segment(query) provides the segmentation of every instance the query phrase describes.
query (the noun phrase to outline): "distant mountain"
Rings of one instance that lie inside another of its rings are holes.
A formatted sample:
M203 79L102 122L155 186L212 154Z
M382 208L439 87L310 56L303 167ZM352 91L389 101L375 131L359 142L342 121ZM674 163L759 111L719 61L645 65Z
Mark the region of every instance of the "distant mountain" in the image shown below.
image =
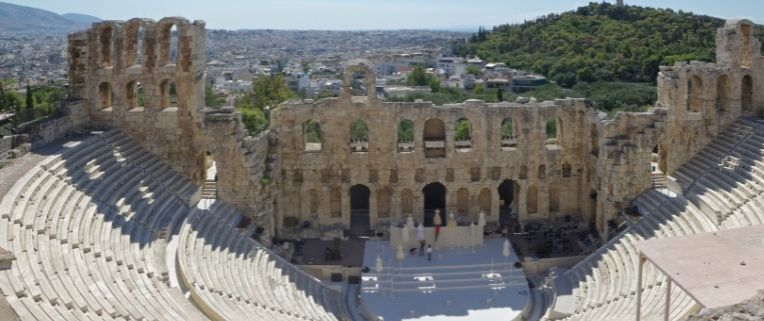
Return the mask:
M79 24L88 26L94 23L102 21L102 19L92 16L83 14L75 13L68 13L61 15L61 16L69 20Z
M68 32L87 28L93 21L100 21L100 19L80 14L73 14L61 15L45 10L29 7L0 2L0 33L28 33L51 32Z

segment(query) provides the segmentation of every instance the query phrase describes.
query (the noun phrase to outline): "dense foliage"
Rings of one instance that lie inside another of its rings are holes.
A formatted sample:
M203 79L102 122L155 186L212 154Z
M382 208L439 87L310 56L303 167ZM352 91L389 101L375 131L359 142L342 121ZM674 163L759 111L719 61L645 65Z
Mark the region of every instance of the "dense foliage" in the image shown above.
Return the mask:
M36 87L27 85L23 95L10 89L15 87L14 82L10 80L0 80L0 112L16 112L15 121L17 124L34 120L53 114L57 109L57 105L62 103L66 99L67 93L67 89L62 85L52 84Z
M268 75L259 77L253 81L252 90L237 99L235 103L236 110L242 113L242 119L247 130L254 135L266 129L269 125L269 109L277 107L280 103L297 96L287 86L283 76L279 74L277 75Z
M677 61L695 60L712 61L715 57L715 30L724 23L721 19L679 11L631 6L620 7L609 3L591 3L574 11L558 14L552 14L520 24L496 26L488 33L481 29L461 50L462 55L477 55L486 61L503 62L513 68L529 70L546 75L549 79L569 88L579 82L612 81L641 82L654 82L660 65L669 65Z

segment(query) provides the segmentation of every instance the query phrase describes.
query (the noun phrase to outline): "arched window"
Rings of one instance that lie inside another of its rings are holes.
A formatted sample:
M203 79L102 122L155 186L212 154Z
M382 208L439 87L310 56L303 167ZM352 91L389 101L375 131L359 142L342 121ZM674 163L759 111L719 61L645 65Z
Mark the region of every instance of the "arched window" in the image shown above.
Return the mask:
M413 214L412 209L413 211L413 206L412 202L413 196L412 192L408 189L404 189L401 193L401 204L402 216L407 216L405 215Z
M538 209L538 193L537 189L535 185L530 185L532 186L528 187L526 200L527 206L527 212L530 213L537 213Z
M465 118L460 118L456 123L454 129L454 140L455 148L457 152L466 152L470 151L472 146L471 137L471 121Z
M160 106L162 110L169 107L178 107L178 94L177 96L178 89L176 85L173 80L168 79L164 79L160 84L160 99L161 97Z
M445 157L445 124L439 119L430 119L425 122L423 134L425 146L425 156L429 158L436 157Z
M753 78L749 75L745 75L742 80L741 93L741 107L744 112L753 112Z
M538 179L545 179L546 177L546 166L542 164L538 166Z
M99 102L97 107L101 110L113 108L114 98L111 85L107 82L102 82L99 86Z
M516 148L517 143L514 130L514 124L512 118L506 118L502 121L501 128L501 146L503 150L510 150Z
M101 67L112 67L114 63L113 32L112 26L105 26L101 31L99 36L100 40L100 45L101 49L100 51L101 63Z
M405 119L399 122L397 130L398 147L398 151L402 153L413 152L415 148L415 143L414 124L411 120Z
M389 187L385 187L380 189L377 193L377 210L379 218L390 218L390 211L391 195L392 193Z
M142 64L143 60L143 47L144 29L142 25L138 23L134 23L129 26L127 30L126 62L127 66L138 65Z
M368 128L367 124L363 121L359 119L350 124L350 143L352 152L368 152Z
M688 101L687 110L691 112L702 112L703 95L702 97L703 88L702 79L697 75L693 75L690 79L688 83L688 95L687 99Z
M160 44L160 52L159 61L160 65L173 64L177 63L178 51L178 32L177 28L175 24L167 24L162 27L160 36L159 40Z
M562 176L565 177L571 177L572 173L572 169L571 165L567 163L563 163L562 168Z
M330 213L331 217L342 217L341 199L341 195L340 191L338 187L332 187L330 193Z
M560 213L561 209L560 202L560 187L556 184L551 184L549 188L549 208L550 212L553 212Z
M321 135L321 130L320 125L317 121L309 120L303 124L303 128L305 147L305 152L320 152L322 148Z
M489 216L493 213L491 213L491 209L492 197L491 192L488 188L484 188L480 191L479 198L480 210Z
M731 87L730 77L727 75L723 75L718 78L717 82L716 107L716 112L726 112L730 110L731 96L730 97L731 91L730 85Z
M469 201L470 197L468 189L464 188L461 188L457 190L457 213L461 215L468 215L469 213Z
M144 100L143 87L141 83L137 81L130 81L126 86L126 101L128 109L131 109L144 106Z

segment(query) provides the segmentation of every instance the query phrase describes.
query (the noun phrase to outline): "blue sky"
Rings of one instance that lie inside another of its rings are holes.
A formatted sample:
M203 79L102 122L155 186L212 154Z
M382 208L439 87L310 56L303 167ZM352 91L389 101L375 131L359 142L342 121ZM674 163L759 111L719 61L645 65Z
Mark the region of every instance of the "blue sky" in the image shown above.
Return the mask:
M575 0L538 0L534 1L502 0L267 0L127 0L120 1L108 0L0 0L12 3L40 8L59 13L75 12L93 15L107 20L124 20L134 17L145 17L157 19L166 16L183 16L193 20L197 19L206 20L208 28L223 29L261 28L282 29L330 29L335 30L358 29L434 29L455 28L468 29L527 20L552 12L567 11L590 2ZM764 24L764 0L730 0L726 1L710 0L626 0L626 4L677 9L726 18L747 18Z

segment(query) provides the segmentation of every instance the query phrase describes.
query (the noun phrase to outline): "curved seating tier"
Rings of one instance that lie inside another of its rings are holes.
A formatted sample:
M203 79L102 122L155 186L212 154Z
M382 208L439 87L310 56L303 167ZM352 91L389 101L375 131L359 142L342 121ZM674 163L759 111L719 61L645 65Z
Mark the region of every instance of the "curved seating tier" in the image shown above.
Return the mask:
M118 131L109 131L90 138L58 155L48 157L15 183L0 205L0 246L9 249L16 257L10 270L0 271L0 289L22 320L206 320L205 316L184 297L180 289L169 285L165 250L169 233L178 226L190 211L188 202L198 189L189 181L143 149L126 135Z
M178 265L182 280L191 292L193 300L214 320L242 320L246 319L269 320L347 320L347 310L342 295L274 254L254 240L240 233L235 227L241 217L236 211L220 202L215 202L208 210L197 209L187 219L181 230L178 254Z
M634 201L642 216L639 222L634 224L561 276L573 287L573 295L576 299L575 310L566 320L596 321L601 320L626 320L635 318L636 305L638 253L634 244L640 240L652 238L665 238L760 224L764 221L763 207L764 203L764 123L749 119L741 119L731 125L714 140L674 173L673 178L683 187L683 194L673 197L655 190L648 190ZM647 261L644 269L642 295L642 320L664 320L666 276ZM671 293L670 320L683 320L696 306L694 300L678 287L673 287Z

